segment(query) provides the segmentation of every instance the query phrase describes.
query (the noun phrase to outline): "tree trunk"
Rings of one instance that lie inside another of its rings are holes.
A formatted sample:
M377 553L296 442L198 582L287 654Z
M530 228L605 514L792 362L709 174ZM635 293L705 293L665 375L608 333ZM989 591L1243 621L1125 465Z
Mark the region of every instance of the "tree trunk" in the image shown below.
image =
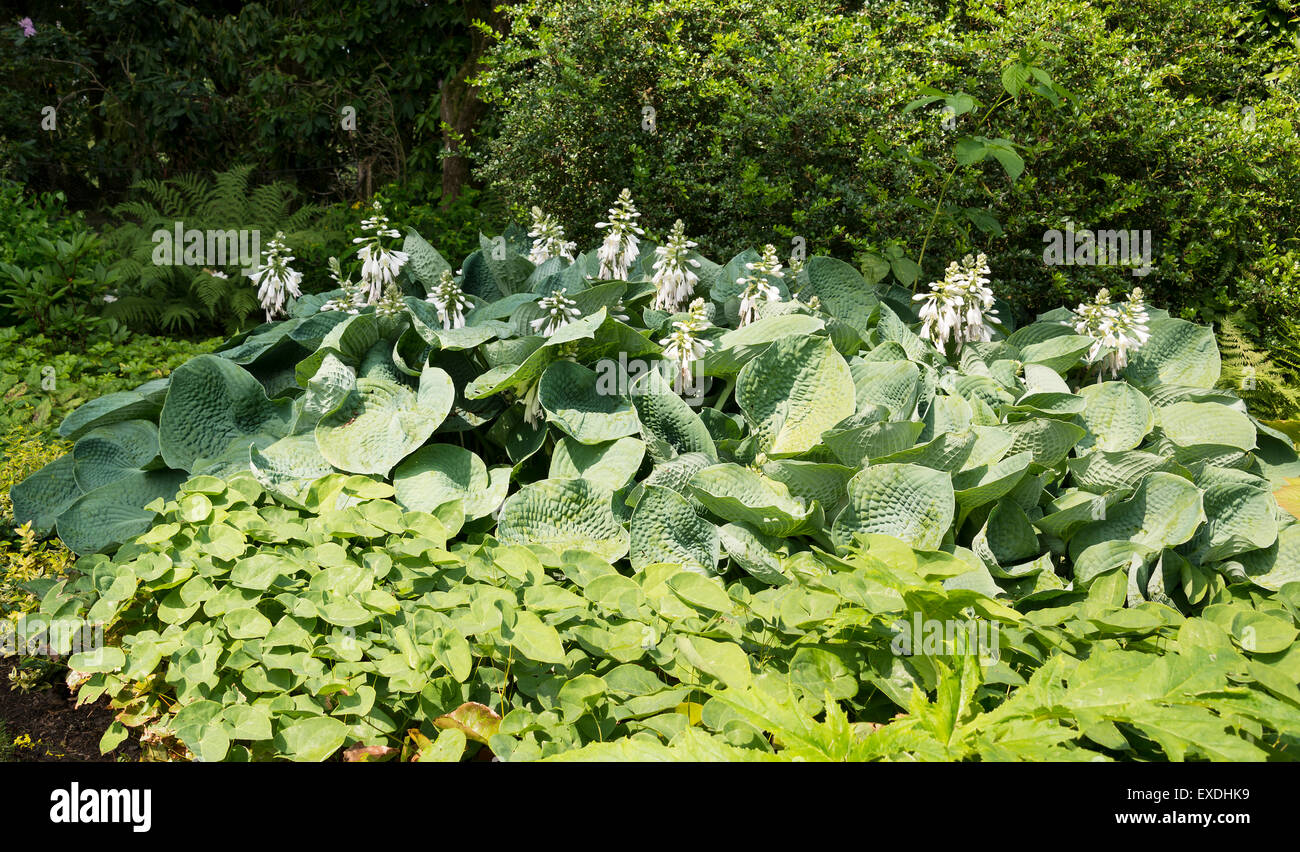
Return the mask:
M476 28L470 27L471 44L469 53L456 74L441 85L440 116L443 126L444 149L448 152L442 161L442 192L441 207L446 208L460 196L470 179L470 163L467 153L473 139L474 129L484 110L477 88L467 82L480 70L479 61L488 46L486 37ZM466 3L466 23L482 19L498 31L504 26L504 17L497 12L497 7L509 3L487 1Z

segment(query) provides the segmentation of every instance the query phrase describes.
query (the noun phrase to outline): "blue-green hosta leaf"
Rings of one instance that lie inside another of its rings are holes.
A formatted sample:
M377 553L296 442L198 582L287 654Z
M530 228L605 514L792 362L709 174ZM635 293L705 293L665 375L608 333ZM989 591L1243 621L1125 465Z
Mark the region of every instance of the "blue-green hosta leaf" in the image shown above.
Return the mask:
M1036 527L1048 534L1067 541L1077 530L1086 524L1105 519L1113 506L1129 496L1131 490L1118 490L1102 494L1092 493L1086 490L1072 489L1064 492L1043 508L1044 515L1033 522Z
M855 412L853 382L848 365L827 339L814 337L799 338L787 337L776 341L744 367L737 378L735 399L754 429L761 451L771 456L794 455L807 451L819 443L822 433Z
M636 410L647 448L656 461L668 461L658 447L667 446L672 454L701 453L716 461L718 457L714 441L707 427L698 414L677 394L673 392L668 382L656 372L647 372L630 383L631 398Z
M901 451L873 457L870 463L908 463L950 472L954 472L962 468L976 441L975 435L969 431L941 433L926 443Z
M966 511L1000 499L1008 494L1020 483L1032 460L1032 453L1026 451L1008 457L990 465L986 464L954 475L953 481L956 502Z
M729 331L716 340L713 348L702 361L705 375L728 377L738 374L741 368L777 339L793 335L804 336L811 335L823 329L826 325L821 319L805 314L785 314L759 319L742 328Z
M408 255L408 269L412 277L426 292L430 292L437 286L444 271L452 271L452 267L437 250L414 230L408 229L403 244L402 251Z
M549 479L585 478L612 491L618 491L629 483L640 467L645 455L645 443L638 438L626 437L598 444L583 444L566 437L557 442L551 461Z
M191 470L198 459L218 457L233 444L251 440L260 435L283 436L289 427L290 406L287 401L271 402L258 380L236 364L212 355L200 355L180 366L173 372L166 401L163 406L159 423L159 443L164 461L172 468Z
M158 429L152 422L141 420L129 420L95 428L78 439L71 454L74 461L74 475L81 490L87 492L149 466L159 456Z
M483 461L471 451L451 444L431 444L423 447L403 460L392 472L396 499L404 508L432 513L445 503L461 501L466 521L489 515L499 507L504 499L508 479L493 479Z
M794 460L775 460L763 465L762 470L765 475L786 486L793 497L810 503L816 500L828 514L845 499L847 483L856 472L855 468L837 464Z
M16 525L30 523L38 536L43 536L53 529L58 518L83 492L78 486L74 476L74 462L72 454L68 453L42 467L12 487L10 494L13 506L13 517Z
M1239 557L1244 570L1252 582L1265 589L1276 592L1289 583L1300 583L1300 524L1292 524L1280 530L1276 542L1268 548L1243 554Z
M1237 470L1206 467L1196 482L1204 490L1203 497L1207 521L1192 540L1191 546L1202 564L1272 546L1278 537L1278 526L1275 517L1275 503L1269 483L1256 475Z
M1163 318L1154 320L1149 324L1150 336L1147 342L1131 356L1122 374L1139 385L1148 387L1163 384L1210 388L1218 383L1221 372L1220 356L1212 329L1179 319Z
M869 459L886 456L909 449L913 446L924 428L924 424L918 421L871 422L864 425L858 425L862 418L860 414L838 424L823 434L823 439L826 445L840 462L851 467L859 467L867 463Z
M371 312L352 316L330 329L314 352L297 364L295 371L298 383L303 386L315 375L326 356L332 354L354 370L359 366L366 353L372 350L381 339L381 330L376 316Z
M631 537L631 562L634 571L641 571L648 565L659 563L673 563L702 572L714 572L720 553L720 544L717 529L713 524L697 515L689 502L678 493L658 486L647 486L640 497L630 523Z
M291 496L307 483L333 472L334 468L320 453L314 434L302 434L285 437L262 449L250 447L250 466L255 477L264 487Z
M577 441L584 444L596 444L636 434L642 430L636 411L628 396L602 392L597 373L579 364L565 360L558 360L548 366L539 383L538 399L554 424Z
M921 550L937 550L953 522L955 513L955 500L951 478L948 474L928 468L904 464L887 464L865 468L848 483L849 502L832 526L832 537L837 547L847 548L852 544L854 535L875 533L891 535Z
M1084 440L1084 446L1091 444L1108 453L1136 449L1155 425L1154 411L1147 397L1140 391L1125 382L1112 381L1083 387L1078 393L1087 401L1082 417L1089 434Z
M118 422L137 419L154 420L161 410L162 402L153 395L142 393L140 389L109 394L85 403L67 415L60 425L59 435L74 441L92 429Z
M1092 522L1075 533L1070 542L1070 553L1076 554L1093 545L1105 541L1130 541L1154 552L1188 542L1206 518L1200 489L1183 477L1167 472L1153 472L1145 478L1129 499L1107 510L1103 519Z
M322 418L316 429L316 439L322 455L335 467L348 472L387 475L397 463L424 444L450 412L456 390L447 372L435 367L426 367L422 373L418 392L391 381L358 378L356 386L339 405Z
M135 472L81 496L60 515L57 526L59 537L70 549L79 554L101 552L147 530L156 517L155 513L142 508L157 499L170 500L187 476L183 471L163 469Z
M1056 465L1061 461L1086 433L1082 427L1059 420L1043 419L1037 419L1008 424L1004 427L1013 434L1014 440L1008 452L1014 454L1024 451L1031 452L1034 462L1049 467Z
M690 484L692 493L707 509L728 522L745 523L767 535L786 537L821 527L823 518L819 505L794 497L785 485L739 465L727 463L707 467L695 474Z
M1021 356L1020 360L1026 363L1040 364L1060 373L1065 373L1081 361L1084 355L1092 348L1094 342L1091 338L1071 333L1044 339L1039 342L1019 345Z
M801 299L806 301L815 295L827 313L849 324L866 340L869 333L869 320L879 302L873 291L861 274L849 264L831 257L815 256L808 259L803 271L807 278L807 283L801 291Z
M775 586L785 585L793 580L782 570L781 561L791 555L790 541L771 536L765 535L748 525L730 523L718 528L719 540L727 555L746 572L765 583Z
M992 568L997 568L995 575L1004 576L1003 567L1026 561L1038 555L1041 550L1036 532L1022 508L1013 501L1003 501L994 506L982 530L976 536L971 548Z
M1157 409L1157 417L1160 428L1169 440L1182 447L1197 445L1213 445L1228 446L1244 450L1250 450L1256 448L1256 429L1247 415L1226 406L1213 403L1189 402L1180 402Z
M584 479L559 480L545 480L526 485L506 500L502 507L497 529L497 539L510 544L540 544L560 554L569 549L584 550L612 563L628 553L629 534L616 519L612 509L612 493Z
M1027 412L1047 417L1070 419L1075 415L1083 413L1087 401L1081 396L1066 392L1027 392L1013 405L1005 407L1005 411Z
M689 492L688 484L698 471L715 463L717 460L699 452L692 452L683 454L655 466L645 480L633 490L628 499L628 505L634 506L645 487L654 486L664 487L675 492L684 494Z
M1067 464L1075 484L1086 490L1097 493L1115 489L1133 489L1149 473L1156 471L1181 472L1181 467L1171 459L1152 453L1134 450L1119 452L1108 452L1098 450L1081 457L1068 459Z
M921 386L921 371L917 365L909 361L869 361L852 365L851 374L854 385L857 411L867 410L871 405L885 406L890 412L889 420L910 421L918 402Z

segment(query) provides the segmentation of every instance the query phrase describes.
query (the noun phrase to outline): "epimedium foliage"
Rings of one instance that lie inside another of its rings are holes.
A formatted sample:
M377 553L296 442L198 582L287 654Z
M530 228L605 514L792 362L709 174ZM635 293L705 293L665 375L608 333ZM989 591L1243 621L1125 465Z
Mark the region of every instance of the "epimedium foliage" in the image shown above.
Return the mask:
M852 265L819 255L792 270L751 248L721 265L700 254L679 222L668 245L629 241L632 207L621 205L606 242L635 247L635 256L578 247L539 209L531 237L513 226L453 267L414 230L394 249L382 211L367 220L361 283L334 267L341 289L295 300L285 320L265 324L137 389L88 402L61 424L74 449L13 488L14 517L58 536L83 558L68 579L38 586L47 622L107 624L111 648L71 657L86 699L109 693L122 712L106 747L137 725L164 751L173 737L200 759L323 758L348 745L354 758L459 759L474 742L504 759L634 756L959 758L1042 757L1288 757L1298 692L1295 639L1300 523L1276 505L1270 490L1300 471L1290 440L1254 419L1231 390L1216 389L1220 357L1211 331L1130 299L1055 310L1016 330L967 305L953 340L939 333L945 302L985 293L985 259L966 261L932 286L936 322L922 324L909 290L869 284ZM899 621L977 619L1000 626L995 665L981 667L944 644L898 654ZM1123 335L1101 331L1108 319L1127 318Z

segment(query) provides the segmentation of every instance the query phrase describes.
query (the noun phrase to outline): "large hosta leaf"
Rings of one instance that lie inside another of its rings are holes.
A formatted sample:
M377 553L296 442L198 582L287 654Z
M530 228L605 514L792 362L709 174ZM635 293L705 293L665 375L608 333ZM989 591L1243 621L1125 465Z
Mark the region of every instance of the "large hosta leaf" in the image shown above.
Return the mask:
M1145 395L1125 382L1106 382L1084 387L1078 393L1087 401L1082 417L1092 442L1103 451L1115 452L1134 449L1139 446L1155 424L1153 408Z
M787 314L761 318L744 327L727 332L714 342L714 347L702 361L705 375L730 377L736 375L742 367L774 341L791 335L808 336L826 327L821 319L805 314Z
M845 548L852 544L854 535L876 533L894 536L918 549L937 550L954 520L955 500L951 478L947 473L919 466L904 464L883 464L862 469L848 484L849 503L833 523L832 538L838 547Z
M313 433L285 437L264 448L250 447L250 465L255 478L264 486L282 493L293 493L311 481L334 471L333 467L321 454Z
M687 500L675 492L658 486L645 487L631 520L631 561L633 569L639 571L648 565L659 563L673 563L702 573L714 571L720 552L720 543L717 529L713 524L698 516Z
M197 458L216 458L237 442L250 440L259 435L281 436L287 431L290 411L288 402L271 402L258 380L236 364L212 355L201 355L178 367L172 375L168 394L160 415L159 436L162 457L169 467L191 471Z
M736 401L753 427L760 450L770 455L793 455L807 451L819 443L822 433L854 412L854 386L848 365L827 339L818 337L796 338L787 337L776 341L742 369L738 377L735 392Z
M1269 483L1259 476L1239 470L1206 467L1196 483L1204 490L1203 498L1207 522L1197 533L1191 544L1203 564L1257 549L1270 547L1277 539L1278 527L1275 517L1275 505Z
M74 474L74 457L69 453L44 466L12 487L10 494L15 525L30 523L37 535L43 536L53 529L58 518L83 492L78 486Z
M386 475L397 463L423 445L448 415L455 397L454 385L445 371L435 367L426 367L422 373L418 391L413 391L403 385L384 379L358 379L355 387L338 406L322 418L316 429L316 438L323 457L342 471Z
M492 477L483 461L471 451L451 444L433 444L422 447L399 464L393 471L393 482L396 498L405 508L433 513L443 504L456 500L461 501L467 521L482 517L494 512L505 498L508 476Z
M59 537L70 549L79 554L94 553L110 549L125 540L148 530L156 515L142 508L156 499L171 499L187 475L182 471L164 469L145 472L136 472L81 496L60 516L57 524Z
M579 364L565 360L558 360L549 365L541 378L538 390L538 399L553 423L580 443L594 444L636 434L641 430L636 411L628 397L602 387L597 373Z
M1139 546L1155 551L1187 542L1206 518L1200 489L1183 477L1167 472L1154 472L1147 476L1129 499L1116 506L1105 509L1102 518L1080 529L1070 541L1070 553L1075 556L1090 546L1105 541L1130 541Z
M800 296L806 299L815 295L829 314L849 324L865 339L869 332L868 324L870 316L879 302L872 289L860 273L850 265L837 259L823 256L810 257L804 269L807 277L807 284Z
M1212 329L1179 319L1163 318L1150 322L1150 339L1133 354L1123 373L1127 378L1143 386L1162 384L1182 385L1210 389L1219 381L1221 370L1220 356Z
M86 433L78 440L73 449L74 475L81 490L88 492L149 466L159 454L158 429L152 422L141 420L131 420L98 427Z
M85 403L66 416L59 428L59 434L73 441L92 429L118 422L137 419L153 420L161 410L161 401L154 396L137 389L109 394Z
M628 552L629 534L616 519L612 509L612 493L596 484L583 479L558 480L544 480L526 485L507 499L502 507L497 529L497 537L503 542L513 544L540 544L560 554L569 549L584 550L610 562L620 559Z
M614 491L620 490L630 482L640 467L645 455L645 443L634 437L626 437L598 444L582 444L570 438L564 438L557 442L551 461L549 479L584 478Z
M734 463L709 466L696 473L690 483L693 494L707 509L726 521L746 524L767 535L787 537L806 530L809 526L820 527L822 516L818 505L793 496L785 485Z
M717 453L714 441L702 419L682 398L672 391L668 382L656 372L649 372L632 382L630 392L649 452L659 461L666 461L665 455L672 455L699 452L716 461Z
M1256 448L1256 429L1247 415L1223 405L1212 403L1184 401L1158 409L1158 421L1161 429L1169 440L1183 447L1198 445L1219 445L1248 450Z

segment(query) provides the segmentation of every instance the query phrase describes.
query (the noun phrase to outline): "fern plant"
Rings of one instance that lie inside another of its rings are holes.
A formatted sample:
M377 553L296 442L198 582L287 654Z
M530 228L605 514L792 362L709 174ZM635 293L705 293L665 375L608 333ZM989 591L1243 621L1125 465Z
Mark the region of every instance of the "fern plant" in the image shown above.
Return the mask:
M1221 319L1218 336L1222 363L1221 385L1233 388L1254 410L1267 419L1286 420L1294 419L1300 411L1300 387L1296 386L1295 376L1300 372L1300 360L1295 357L1297 353L1281 350L1271 353L1260 350L1252 341L1244 314L1240 312Z
M277 231L283 231L290 246L303 242L321 242L327 235L316 233L317 222L323 211L319 205L301 202L295 187L280 180L253 186L251 165L240 165L213 176L185 175L166 180L143 179L132 186L139 196L114 207L111 212L124 222L108 234L109 244L123 259L120 267L121 287L105 313L134 327L169 332L236 331L246 326L259 307L255 289L245 275L239 257L225 257L226 263L183 264L157 263L155 233L160 230L172 233L179 221L185 230L259 232L262 245Z

